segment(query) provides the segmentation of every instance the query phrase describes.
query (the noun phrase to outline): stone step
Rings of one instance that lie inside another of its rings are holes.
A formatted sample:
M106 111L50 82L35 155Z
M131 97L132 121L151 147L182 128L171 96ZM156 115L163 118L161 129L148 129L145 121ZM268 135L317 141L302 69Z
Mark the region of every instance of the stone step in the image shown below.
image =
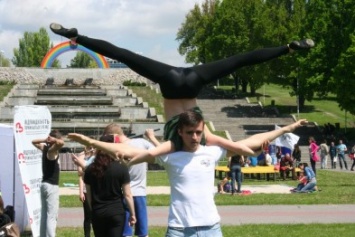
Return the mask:
M112 105L113 103L112 97L102 96L72 96L68 97L60 96L56 96L52 95L54 96L38 96L34 103L36 105L63 105L69 106L74 105L72 106L83 105Z
M96 89L98 88L92 89L78 88L74 89L70 88L45 88L43 89L39 89L37 93L37 96L59 96L57 97L64 96L105 96L106 94L106 90L102 89Z

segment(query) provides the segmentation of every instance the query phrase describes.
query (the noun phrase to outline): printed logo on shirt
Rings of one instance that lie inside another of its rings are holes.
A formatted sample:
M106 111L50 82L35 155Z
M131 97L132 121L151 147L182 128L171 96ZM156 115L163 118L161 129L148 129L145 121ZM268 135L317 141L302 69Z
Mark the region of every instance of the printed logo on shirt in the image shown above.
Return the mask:
M201 160L201 165L208 167L212 164L211 163L209 159L205 159L207 160Z

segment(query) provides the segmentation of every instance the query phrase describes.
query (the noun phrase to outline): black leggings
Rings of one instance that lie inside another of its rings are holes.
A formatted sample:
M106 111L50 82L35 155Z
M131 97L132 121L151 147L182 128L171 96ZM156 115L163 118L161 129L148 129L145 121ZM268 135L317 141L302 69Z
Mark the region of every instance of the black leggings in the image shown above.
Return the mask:
M203 86L230 74L239 68L264 62L289 53L289 48L285 46L261 49L234 56L208 63L191 67L184 68L171 66L151 59L122 48L120 48L106 41L78 35L76 42L89 49L109 58L117 60L127 65L130 69L152 81L159 84L163 97L169 99L175 99L196 98Z

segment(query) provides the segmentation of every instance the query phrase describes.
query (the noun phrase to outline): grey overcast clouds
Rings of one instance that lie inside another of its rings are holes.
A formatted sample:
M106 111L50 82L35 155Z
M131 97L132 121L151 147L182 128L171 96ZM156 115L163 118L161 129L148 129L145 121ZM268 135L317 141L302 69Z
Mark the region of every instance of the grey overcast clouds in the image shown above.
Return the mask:
M76 27L80 34L102 39L106 40L118 46L128 49L132 51L141 53L145 56L176 66L185 66L184 58L177 53L178 43L175 39L177 32L185 18L186 14L193 8L196 3L201 4L204 0L0 0L0 49L6 58L12 59L13 55L13 49L19 47L19 39L23 37L24 32L38 32L41 27L45 27L50 37L51 41L55 45L67 39L54 34L50 31L49 26L50 22L57 22L68 28ZM69 63L71 58L75 57L75 53L67 52L58 57L63 66Z

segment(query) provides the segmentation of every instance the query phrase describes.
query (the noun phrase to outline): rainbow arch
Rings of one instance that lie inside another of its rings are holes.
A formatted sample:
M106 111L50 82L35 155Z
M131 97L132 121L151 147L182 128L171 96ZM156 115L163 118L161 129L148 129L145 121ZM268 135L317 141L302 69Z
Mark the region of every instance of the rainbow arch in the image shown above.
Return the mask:
M106 60L102 55L95 52L81 45L77 44L73 45L70 41L66 41L59 44L54 47L49 51L47 53L43 59L41 63L41 68L50 68L52 65L55 59L60 55L66 52L74 50L79 50L88 54L94 59L97 64L99 68L109 68L109 65Z

